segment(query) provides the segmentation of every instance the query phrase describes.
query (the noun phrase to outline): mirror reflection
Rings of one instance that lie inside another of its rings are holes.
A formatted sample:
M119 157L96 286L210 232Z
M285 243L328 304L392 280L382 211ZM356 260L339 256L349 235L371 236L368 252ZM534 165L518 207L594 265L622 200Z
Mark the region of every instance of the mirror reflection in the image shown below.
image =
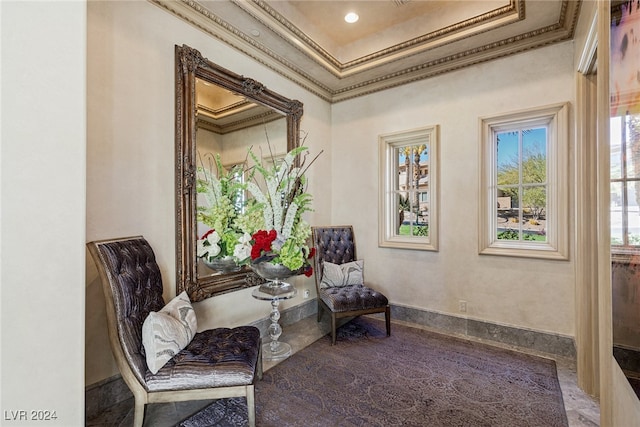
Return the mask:
M196 137L197 202L197 216L196 233L200 241L211 231L222 227L211 220L212 209L216 209L216 198L211 185L212 181L211 177L229 177L230 185L243 184L246 178L245 173L253 167L252 160L246 156L249 149L266 162L284 156L287 151L287 140L286 117L283 113L255 102L251 99L199 78L196 81L197 126ZM229 273L242 270L249 272L248 266L237 267L235 263L208 263L206 254L200 251L197 255L198 260L197 277L201 278ZM237 194L233 208L239 215L245 207L246 193L238 185L235 190Z
M303 108L299 101L292 100L268 89L258 81L232 72L202 57L197 50L184 45L175 47L176 61L176 155L175 171L176 183L176 293L187 291L191 301L200 301L211 296L260 284L264 281L246 267L236 268L225 266L221 256L206 256L207 264L203 260L206 250L210 255L225 242L208 243L218 238L212 230L216 228L207 212L213 205L212 188L207 188L207 183L220 181L209 178L224 176L231 187L246 180L246 173L252 166L253 159L247 158L249 148L256 157L256 161L267 164L278 159L299 145L299 129ZM231 209L242 210L246 198L245 192L239 191L230 200Z

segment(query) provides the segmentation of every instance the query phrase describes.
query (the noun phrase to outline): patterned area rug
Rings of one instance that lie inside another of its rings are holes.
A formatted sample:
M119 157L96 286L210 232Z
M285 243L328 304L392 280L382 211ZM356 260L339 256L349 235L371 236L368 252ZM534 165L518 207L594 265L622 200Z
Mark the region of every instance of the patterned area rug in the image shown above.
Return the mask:
M414 328L393 324L391 337L386 337L384 323L375 319L360 317L340 328L335 346L330 346L330 337L326 336L266 372L256 386L256 417L258 426L442 426L543 427L568 426L554 361L445 336ZM220 399L181 423L180 427L229 426L247 426L247 413L244 398Z

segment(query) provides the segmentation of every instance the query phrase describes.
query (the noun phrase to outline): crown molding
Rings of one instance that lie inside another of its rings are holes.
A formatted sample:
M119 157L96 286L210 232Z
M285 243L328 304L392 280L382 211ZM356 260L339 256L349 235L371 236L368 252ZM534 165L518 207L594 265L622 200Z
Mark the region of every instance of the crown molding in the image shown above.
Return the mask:
M554 21L535 28L527 28L526 16L535 14L528 9L541 6L521 0L511 0L508 5L450 26L344 63L339 61L271 7L263 0L214 2L209 4L219 7L222 2L227 9L213 12L197 0L147 0L237 50L324 100L333 103L365 95L453 71L458 69L572 39L582 0L558 0L559 10ZM272 45L262 44L263 38L257 39L247 34L229 21L241 15L245 26L250 21L267 33Z
M338 78L343 78L360 72L449 44L454 41L463 40L472 36L510 24L524 19L524 0L510 0L510 4L460 22L439 29L429 33L343 63L324 49L297 27L281 15L266 2L262 0L229 0L280 37L291 48L299 51L317 64Z

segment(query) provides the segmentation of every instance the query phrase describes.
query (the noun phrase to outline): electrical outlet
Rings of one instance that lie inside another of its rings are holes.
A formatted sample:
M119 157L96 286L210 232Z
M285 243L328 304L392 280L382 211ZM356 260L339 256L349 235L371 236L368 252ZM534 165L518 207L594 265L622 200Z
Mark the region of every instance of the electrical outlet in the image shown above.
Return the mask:
M310 294L310 291L307 289L305 289L303 293L304 298L309 298Z
M466 313L467 311L467 302L463 300L460 300L459 303L459 311L463 313Z

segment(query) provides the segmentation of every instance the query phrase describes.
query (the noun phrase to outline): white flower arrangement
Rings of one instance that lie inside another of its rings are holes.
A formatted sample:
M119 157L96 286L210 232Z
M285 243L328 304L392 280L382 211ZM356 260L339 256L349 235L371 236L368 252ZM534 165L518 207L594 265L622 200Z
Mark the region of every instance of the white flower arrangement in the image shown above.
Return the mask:
M310 225L301 217L303 213L311 210L312 197L306 190L305 163L307 147L299 146L286 154L281 162L273 162L272 166L266 168L253 152L248 152L255 164L250 182L246 184L247 191L253 196L253 200L235 223L244 231L252 235L251 252L251 262L266 261L284 265L292 271L299 270L304 267L305 272L310 271L310 265L307 259L311 253L307 243L311 233ZM261 175L265 184L264 191L253 179L256 172Z
M259 158L249 149L248 154L256 165L249 172L235 167L225 174L218 155L215 159L218 175L204 168L198 168L197 192L204 195L209 206L198 206L198 220L212 228L197 241L197 256L209 262L220 258L232 256L238 265L264 261L283 265L293 271L301 271L309 275L312 271L308 258L313 254L306 243L311 234L311 227L302 217L303 212L310 211L312 197L306 190L305 171L315 159L304 169L307 147L302 145L288 152L280 162L273 161L270 166L264 166ZM243 205L237 203L238 192L246 190L253 198ZM247 183L241 183L235 176L248 173ZM264 181L264 191L255 180L257 172Z

